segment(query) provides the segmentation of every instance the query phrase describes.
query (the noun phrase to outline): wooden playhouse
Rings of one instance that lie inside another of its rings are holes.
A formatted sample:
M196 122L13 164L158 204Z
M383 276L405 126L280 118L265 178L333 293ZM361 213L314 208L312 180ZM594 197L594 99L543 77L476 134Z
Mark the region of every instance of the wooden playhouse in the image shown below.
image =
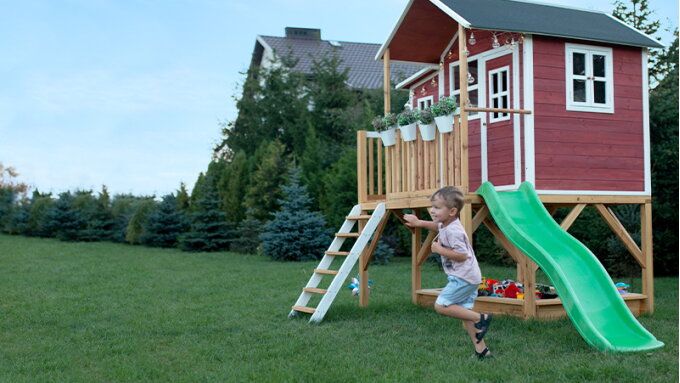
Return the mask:
M401 209L410 209L423 216L430 205L429 196L442 185L455 185L466 193L466 205L461 219L471 238L482 223L489 229L517 263L517 281L523 283L526 291L534 291L537 265L514 246L493 221L482 197L474 193L483 181L491 181L498 190L514 190L524 181L531 182L549 213L565 207L572 209L559 226L567 230L587 205L594 206L642 269L642 294L628 294L623 299L634 314L654 311L651 209L647 49L662 47L656 41L604 13L536 3L504 0L411 0L375 58L384 62L386 113L390 111L390 62L422 63L423 69L396 86L410 91L410 107L422 109L438 102L441 96L455 97L460 106L455 116L452 133L438 133L434 141L424 141L420 135L409 143L397 135L396 145L384 146L377 132L358 131L358 205L336 236L336 240L354 236L364 243L348 252L341 252L334 240L326 256L349 256L358 251L362 284L361 305L368 305L368 264L388 215L402 216ZM527 294L524 300L480 296L474 310L525 317L552 318L566 315L559 299L536 300L533 294ZM412 302L431 306L439 290L421 288L421 267L429 255L434 234L412 229ZM323 275L342 277L343 272L329 270L331 259L324 258L291 312L311 312L320 320L331 303L323 301L317 308L307 307L311 294L328 294L330 302L345 278L326 289L316 288ZM639 247L609 207L621 204L640 206L641 243ZM359 233L349 233L352 222L358 222Z

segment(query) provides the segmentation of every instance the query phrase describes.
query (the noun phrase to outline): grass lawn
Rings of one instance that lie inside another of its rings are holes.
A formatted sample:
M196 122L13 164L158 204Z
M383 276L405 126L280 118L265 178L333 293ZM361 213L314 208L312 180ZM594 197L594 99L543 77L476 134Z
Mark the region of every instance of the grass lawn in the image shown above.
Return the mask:
M258 256L227 253L193 253L106 243L65 243L54 240L0 235L0 382L115 382L119 381L200 382L554 382L678 382L678 278L656 278L656 313L638 318L666 347L650 353L602 354L586 344L568 319L547 322L498 317L486 338L497 359L484 364L468 358L472 352L469 339L457 322L410 303L410 259L398 259L385 266L373 266L369 271L373 286L370 307L361 309L348 289L342 290L321 325L310 325L305 318L289 320L286 316L317 262L279 263ZM441 287L446 281L436 266L424 266L424 287ZM514 276L514 270L482 265L483 274L502 278Z

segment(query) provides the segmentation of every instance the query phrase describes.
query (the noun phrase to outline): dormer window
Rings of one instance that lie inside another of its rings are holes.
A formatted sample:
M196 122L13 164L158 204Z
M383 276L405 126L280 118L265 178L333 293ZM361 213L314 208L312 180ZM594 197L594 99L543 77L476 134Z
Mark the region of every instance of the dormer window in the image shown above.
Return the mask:
M571 44L565 44L566 76L566 110L577 111L607 113L614 113L613 90L613 54L611 48Z

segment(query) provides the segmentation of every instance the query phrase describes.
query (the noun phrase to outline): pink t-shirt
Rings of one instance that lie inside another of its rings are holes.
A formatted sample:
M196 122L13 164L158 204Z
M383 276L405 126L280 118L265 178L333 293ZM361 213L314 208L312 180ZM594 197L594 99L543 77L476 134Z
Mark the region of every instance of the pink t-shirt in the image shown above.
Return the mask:
M481 272L473 249L471 245L466 232L459 219L444 227L441 223L438 224L439 232L439 241L442 246L455 252L469 255L465 261L460 262L441 256L442 265L445 273L450 276L455 276L460 278L471 284L477 284L481 283Z

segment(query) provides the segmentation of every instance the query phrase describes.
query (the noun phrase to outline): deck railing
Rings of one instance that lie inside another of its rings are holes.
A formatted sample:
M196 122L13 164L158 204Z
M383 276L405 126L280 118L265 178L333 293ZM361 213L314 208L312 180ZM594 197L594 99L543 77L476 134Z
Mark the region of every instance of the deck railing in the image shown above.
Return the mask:
M454 119L454 127L453 132L443 134L437 133L435 141L423 141L419 131L416 141L404 142L398 131L396 145L384 147L378 133L374 132L359 131L357 137L357 157L358 197L360 204L371 201L418 197L429 195L437 189L445 185L461 185L461 157L462 150L458 115Z

